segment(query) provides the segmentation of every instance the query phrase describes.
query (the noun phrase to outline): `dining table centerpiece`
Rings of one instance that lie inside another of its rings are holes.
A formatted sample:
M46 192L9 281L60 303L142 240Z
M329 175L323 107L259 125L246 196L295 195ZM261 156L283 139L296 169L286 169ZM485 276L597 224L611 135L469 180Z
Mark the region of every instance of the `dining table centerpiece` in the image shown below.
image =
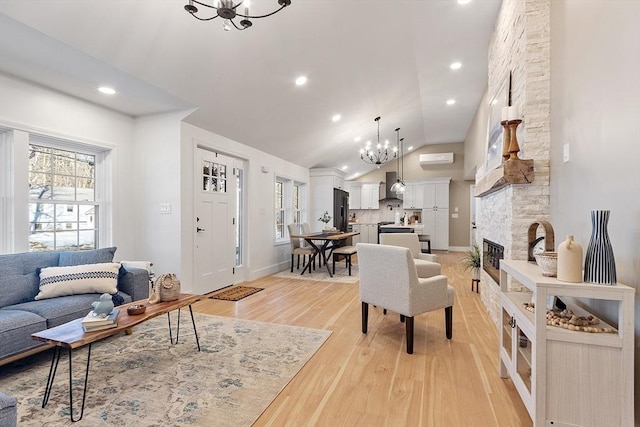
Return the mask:
M328 211L325 211L319 219L317 220L324 223L323 228L323 230L329 230L332 228L329 224L332 218L329 214Z

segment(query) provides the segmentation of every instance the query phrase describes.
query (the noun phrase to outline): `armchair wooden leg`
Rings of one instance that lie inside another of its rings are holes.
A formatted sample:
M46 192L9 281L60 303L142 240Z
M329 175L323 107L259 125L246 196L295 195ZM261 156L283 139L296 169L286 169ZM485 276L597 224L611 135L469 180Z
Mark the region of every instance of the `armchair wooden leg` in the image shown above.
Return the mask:
M404 323L405 321L405 317L404 315L400 315L400 322Z
M414 317L412 316L410 317L406 317L406 331L407 349L407 353L409 354L413 354L413 348L414 326Z
M453 308L454 307L450 306L445 308L445 323L446 335L447 339L451 339L452 337L452 320Z
M294 254L291 254L291 273L293 272L294 260Z
M368 329L368 303L363 302L361 303L362 319L362 331L365 335L366 334Z
M387 309L383 309L383 314L386 315L387 313Z
M333 273L335 276L335 268L336 256L334 253L332 256L332 265Z

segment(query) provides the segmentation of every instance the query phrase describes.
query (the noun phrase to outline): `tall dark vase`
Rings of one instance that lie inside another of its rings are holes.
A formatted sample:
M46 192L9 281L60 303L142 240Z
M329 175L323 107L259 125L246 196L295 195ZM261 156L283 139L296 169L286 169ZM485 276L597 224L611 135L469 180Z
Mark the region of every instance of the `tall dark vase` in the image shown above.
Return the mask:
M600 284L617 284L615 261L613 251L609 238L607 227L610 214L610 210L591 210L592 232L588 247L586 252L584 274L584 282Z

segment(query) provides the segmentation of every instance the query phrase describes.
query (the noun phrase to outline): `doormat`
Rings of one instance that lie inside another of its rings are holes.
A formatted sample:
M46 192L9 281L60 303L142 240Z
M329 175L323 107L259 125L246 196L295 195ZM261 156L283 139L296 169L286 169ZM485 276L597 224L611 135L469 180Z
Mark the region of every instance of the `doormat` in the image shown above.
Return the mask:
M214 299L226 300L231 301L237 301L260 291L265 288L260 288L244 286L237 286L232 288L219 292L209 297L209 298Z

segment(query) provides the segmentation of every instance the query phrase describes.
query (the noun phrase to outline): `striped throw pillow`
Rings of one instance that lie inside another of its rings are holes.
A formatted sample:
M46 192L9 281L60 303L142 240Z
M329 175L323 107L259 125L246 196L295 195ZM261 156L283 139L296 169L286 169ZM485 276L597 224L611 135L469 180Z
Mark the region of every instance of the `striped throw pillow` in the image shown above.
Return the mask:
M40 279L39 292L34 299L38 300L70 295L96 293L100 294L105 293L113 294L117 292L117 280L120 267L120 263L99 263L73 266L57 267L49 267L40 269L39 275Z

